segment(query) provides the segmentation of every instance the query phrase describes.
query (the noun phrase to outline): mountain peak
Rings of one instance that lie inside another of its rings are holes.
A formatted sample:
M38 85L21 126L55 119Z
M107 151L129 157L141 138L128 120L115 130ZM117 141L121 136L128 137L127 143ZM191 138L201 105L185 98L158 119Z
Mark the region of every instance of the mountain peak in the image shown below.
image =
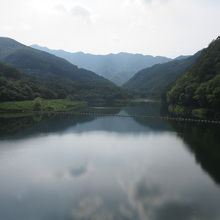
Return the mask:
M4 47L11 47L26 46L22 44L13 39L6 37L0 37L0 44L1 48Z

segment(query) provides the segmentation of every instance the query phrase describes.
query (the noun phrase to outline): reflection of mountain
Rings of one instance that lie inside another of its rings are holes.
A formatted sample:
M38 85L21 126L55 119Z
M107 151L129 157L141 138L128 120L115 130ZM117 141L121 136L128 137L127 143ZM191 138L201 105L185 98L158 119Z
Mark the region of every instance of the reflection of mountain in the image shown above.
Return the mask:
M79 116L55 115L50 116L46 115L31 115L24 117L3 118L2 119L0 115L0 137L5 139L8 135L11 138L22 138L27 136L31 136L40 134L55 133L79 133L95 131L113 132L127 134L125 133L133 134L151 132L157 132L170 131L171 129L168 123L162 120L158 119L137 118L127 117L111 117ZM88 111L99 113L112 114L142 115L159 115L159 107L160 107L158 103L144 103L140 104L134 104L136 105L120 108L98 108L88 109Z
M0 139L8 137L13 138L22 138L28 136L40 134L53 132L57 133L62 132L69 128L74 128L76 125L95 120L96 116L83 116L59 115L55 115L37 114L22 116L17 113L17 116L9 117L4 117L4 115L0 115ZM97 113L103 112L109 114L118 114L120 110L119 108L107 108L109 109L101 108L94 109L88 109L88 111L95 112L99 112Z
M77 117L64 115L55 115L51 116L45 115L31 115L22 117L5 118L1 118L0 116L0 139L8 137L18 139L16 138L21 138L34 135L46 133L57 132L55 133L61 132L68 128L68 127L75 126L79 124L94 120L96 118L92 116L82 116Z
M75 127L71 127L67 132L77 132L79 133L84 132L95 131L114 132L122 134L136 134L140 133L159 132L170 131L171 129L170 125L166 122L159 119L151 119L140 117L108 117L97 117L94 121L81 125ZM141 103L125 107L112 109L113 108L107 109L102 109L100 108L95 110L96 112L103 113L109 113L118 109L118 114L125 115L160 115L160 107L159 103ZM113 114L117 114L117 112L112 112ZM91 111L94 112L94 110Z
M148 102L146 103L142 103L134 105L136 106L131 107L127 107L123 109L128 115L137 115L156 116L160 116L160 107L161 109L160 103L154 102ZM162 120L158 119L150 119L138 117L135 117L134 120L141 125L145 126L146 127L150 127L152 130L157 131L167 131L172 130L169 124L166 122Z
M190 123L182 123L172 122L172 124L173 128L177 131L180 137L182 137L186 144L189 148L195 155L196 160L201 166L214 180L217 184L220 184L220 144L219 146L220 140L220 128L218 125L214 125L198 124L194 125Z

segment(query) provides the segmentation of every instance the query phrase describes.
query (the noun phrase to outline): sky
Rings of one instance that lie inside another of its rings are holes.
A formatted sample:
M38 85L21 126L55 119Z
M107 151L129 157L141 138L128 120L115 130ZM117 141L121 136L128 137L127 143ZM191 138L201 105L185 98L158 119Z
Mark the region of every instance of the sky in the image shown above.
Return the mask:
M61 49L72 52L82 51L87 53L100 54L116 53L123 52L147 54L157 56L165 56L173 58L180 55L190 55L207 46L214 39L220 35L220 0L0 0L0 36L9 37L27 45L36 44L54 49Z

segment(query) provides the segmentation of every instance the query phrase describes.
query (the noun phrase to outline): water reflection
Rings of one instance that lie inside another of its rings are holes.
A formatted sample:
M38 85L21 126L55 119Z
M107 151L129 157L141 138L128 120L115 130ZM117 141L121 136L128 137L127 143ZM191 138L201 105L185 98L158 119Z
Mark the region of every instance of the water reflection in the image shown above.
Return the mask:
M89 116L81 116L75 117L77 116L59 115L51 115L41 114L39 115L32 115L24 116L20 117L19 115L12 118L5 118L0 115L0 139L17 139L24 138L28 136L36 136L41 134L52 133L61 133L70 127L74 127L78 125L78 124L82 124L87 122L92 121L96 118L95 117Z
M0 116L0 139L9 137L9 139L24 138L28 136L35 136L48 133L61 133L72 132L76 132L81 133L91 131L104 131L122 133L127 133L154 132L162 132L171 130L171 126L167 123L159 119L129 118L105 117L86 116L56 115L39 114L35 115L22 116L18 115L11 118ZM159 103L143 103L141 104L137 104L129 107L113 108L97 108L89 109L89 111L101 113L117 114L138 115L159 115Z
M188 203L183 201L180 201L176 198L170 198L166 196L161 188L156 184L158 183L149 183L149 181L145 180L141 180L137 185L135 196L136 202L139 203L143 212L142 214L144 219L151 219L160 220L165 219L174 220L178 219L182 220L195 219L194 216L195 217L193 209L193 204Z
M219 206L220 202L220 188L213 182L212 178L219 184L219 171L215 168L219 166L219 144L218 129L211 127L198 127L192 124L178 124L165 121L156 122L147 120L143 122L132 118L119 118L105 117L101 118L89 117L57 117L43 118L17 131L12 135L5 132L0 141L0 219L9 220L37 219L42 220L98 219L173 220L218 220L220 216ZM135 112L147 113L156 107L148 109L148 105L144 107L136 106L120 109L121 112L129 114Z
M200 164L203 169L213 178L216 183L220 184L220 168L219 170L220 164L220 127L217 125L197 124L199 123L195 124L181 123L173 122L172 125L176 131L177 131L179 136L183 139L186 144L187 148L189 148L191 152L192 151L195 156L196 162Z

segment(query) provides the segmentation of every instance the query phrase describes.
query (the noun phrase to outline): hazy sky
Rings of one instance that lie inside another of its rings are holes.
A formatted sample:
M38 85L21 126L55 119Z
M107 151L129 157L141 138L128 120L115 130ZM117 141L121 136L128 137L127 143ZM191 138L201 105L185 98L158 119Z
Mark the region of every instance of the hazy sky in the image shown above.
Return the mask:
M173 57L183 54L192 54L205 47L220 34L220 0L0 0L0 36L5 36L13 38L27 45L33 44L37 44L54 49L62 49L73 52L77 51L81 51L98 54L115 53L123 51L127 52L166 56Z

